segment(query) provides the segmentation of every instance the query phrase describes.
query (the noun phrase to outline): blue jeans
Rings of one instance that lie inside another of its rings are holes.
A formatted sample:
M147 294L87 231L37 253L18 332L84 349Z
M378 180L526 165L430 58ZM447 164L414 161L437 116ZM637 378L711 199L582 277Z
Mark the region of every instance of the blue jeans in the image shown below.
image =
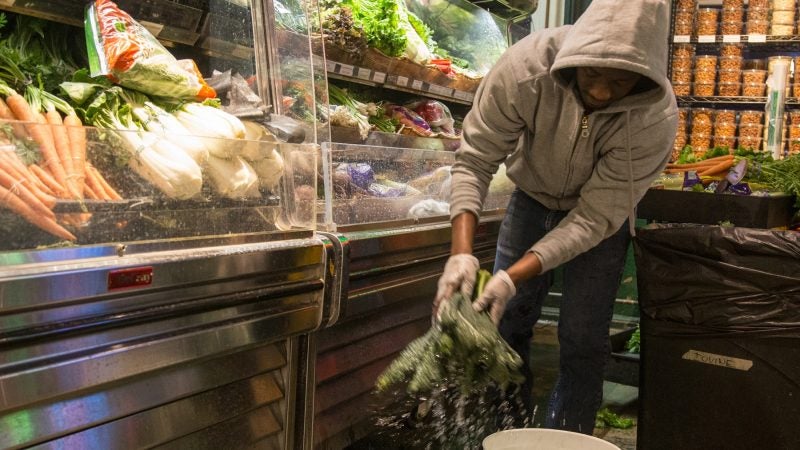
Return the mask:
M592 434L595 418L602 400L603 377L605 362L610 351L609 330L615 300L630 238L626 225L596 246L563 265L563 292L559 307L558 335L560 351L559 374L549 400L545 423L546 427ZM560 222L569 212L548 209L519 190L514 190L499 233L494 270L506 269L523 256L527 250ZM509 302L499 327L501 335L523 357L526 380L521 388L523 405L528 410L517 415L531 413L533 377L529 359L533 328L540 316L543 302L553 281L553 275L551 271L517 285L517 294Z

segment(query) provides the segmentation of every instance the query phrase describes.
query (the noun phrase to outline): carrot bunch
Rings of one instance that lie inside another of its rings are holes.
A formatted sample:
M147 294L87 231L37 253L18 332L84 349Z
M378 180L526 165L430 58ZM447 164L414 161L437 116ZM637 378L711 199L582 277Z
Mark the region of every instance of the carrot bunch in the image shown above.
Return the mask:
M667 165L664 171L666 173L683 173L691 170L696 171L699 176L711 176L724 175L735 163L734 155L730 154L706 159L691 163L671 163Z
M0 148L0 205L18 214L37 227L60 238L73 241L77 238L57 222L53 209L58 199L81 200L85 198L108 200L117 200L122 198L86 160L86 136L83 124L69 105L56 97L32 87L26 92L27 98L4 83L0 83L0 120L8 120L12 131ZM38 162L26 163L17 153L17 144L27 138L35 143L41 156ZM63 118L59 108L66 112Z

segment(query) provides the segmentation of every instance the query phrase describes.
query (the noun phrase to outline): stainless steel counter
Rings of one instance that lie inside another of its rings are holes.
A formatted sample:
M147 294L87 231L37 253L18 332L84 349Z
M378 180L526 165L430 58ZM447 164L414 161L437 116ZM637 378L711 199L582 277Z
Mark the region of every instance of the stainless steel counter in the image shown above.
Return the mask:
M257 236L164 245L137 245L130 248L105 247L58 250L16 254L16 264L0 266L0 448L245 448L301 448L308 431L303 429L312 354L306 334L318 328L322 322L326 256L323 242L309 233L303 237L261 243Z

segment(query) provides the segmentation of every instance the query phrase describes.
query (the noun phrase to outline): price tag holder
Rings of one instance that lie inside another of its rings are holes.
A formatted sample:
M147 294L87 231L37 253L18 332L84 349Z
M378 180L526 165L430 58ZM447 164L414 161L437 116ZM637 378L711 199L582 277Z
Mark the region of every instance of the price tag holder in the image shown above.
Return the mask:
M741 41L741 36L739 35L723 35L722 40L723 43L740 43Z
M748 37L748 42L751 43L765 43L766 41L766 35L762 34L749 34Z
M688 35L674 35L673 40L674 43L690 43L691 39L692 38Z
M372 81L376 82L377 83L384 83L386 80L386 74L382 72L373 72L372 77Z
M411 86L414 89L418 90L422 90L423 82L419 80L413 80Z
M355 67L350 65L340 63L339 65L339 69L337 73L338 73L345 76L350 76L352 77L354 75Z
M716 36L714 35L699 35L698 38L698 43L715 43L716 41Z
M464 101L466 101L468 98L469 93L464 91L456 90L455 90L453 95L456 99Z
M360 67L356 69L355 74L356 78L368 81L371 79L371 72L373 72L369 69L363 68L360 68Z
M404 76L397 76L396 85L403 87L409 86L408 85L408 78Z
M331 72L335 72L337 63L334 61L328 60L325 62L326 66L326 71Z

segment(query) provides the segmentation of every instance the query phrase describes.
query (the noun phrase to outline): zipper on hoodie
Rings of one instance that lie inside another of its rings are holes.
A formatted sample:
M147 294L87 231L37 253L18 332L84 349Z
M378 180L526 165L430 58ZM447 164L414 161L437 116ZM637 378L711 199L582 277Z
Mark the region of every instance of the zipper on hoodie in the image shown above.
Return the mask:
M581 137L584 138L588 138L589 136L589 119L588 115L584 113L581 120Z
M570 157L567 176L565 177L565 181L562 189L561 196L563 197L569 184L570 179L572 174L572 169L574 162L576 151L578 145L580 140L588 138L590 133L589 126L589 114L583 112L580 122L580 129L579 138L575 139Z

